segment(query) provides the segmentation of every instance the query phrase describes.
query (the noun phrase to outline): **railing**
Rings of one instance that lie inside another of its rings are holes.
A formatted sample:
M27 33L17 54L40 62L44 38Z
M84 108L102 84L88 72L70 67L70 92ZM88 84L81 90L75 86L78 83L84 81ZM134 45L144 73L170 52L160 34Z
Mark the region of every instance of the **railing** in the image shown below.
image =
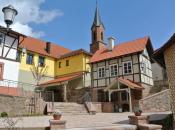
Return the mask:
M14 96L30 97L34 95L35 89L35 88L39 86L36 85L27 83L15 81L6 79L2 79L4 80L0 80L0 94L2 94Z

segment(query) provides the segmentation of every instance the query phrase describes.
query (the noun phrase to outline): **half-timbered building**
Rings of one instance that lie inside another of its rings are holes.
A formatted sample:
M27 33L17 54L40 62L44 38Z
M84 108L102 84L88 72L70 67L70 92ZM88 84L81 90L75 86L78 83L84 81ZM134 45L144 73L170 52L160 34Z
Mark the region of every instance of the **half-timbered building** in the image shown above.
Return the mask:
M153 48L149 37L139 38L135 40L122 43L115 43L115 39L111 36L108 40L108 44L104 43L104 26L100 18L98 7L96 9L94 21L91 29L92 33L92 42L90 45L91 52L94 53L90 61L91 65L91 70L92 88L91 86L92 94L92 100L100 102L107 102L109 101L114 103L114 111L121 111L122 108L124 112L125 111L132 110L132 105L137 107L139 99L148 95L150 89L153 85L152 73L151 64L152 61L150 57L153 52Z
M0 78L1 80L4 79L15 81L18 81L19 63L17 59L17 53L18 47L20 43L19 41L19 37L21 37L23 39L25 37L24 35L17 32L13 31L10 29L5 28L1 26L0 27Z

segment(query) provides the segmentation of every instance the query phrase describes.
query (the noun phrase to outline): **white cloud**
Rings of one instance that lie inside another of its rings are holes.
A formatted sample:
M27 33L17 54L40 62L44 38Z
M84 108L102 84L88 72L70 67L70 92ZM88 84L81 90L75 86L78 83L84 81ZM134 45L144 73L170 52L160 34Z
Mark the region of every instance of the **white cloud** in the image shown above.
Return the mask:
M18 14L13 25L12 26L13 29L21 33L23 33L30 36L36 37L40 37L44 36L44 32L42 31L37 31L33 30L31 26L28 24L32 23L39 24L47 23L51 21L55 18L63 15L63 13L61 11L53 9L51 10L42 10L41 8L41 4L42 4L46 1L44 0L1 0L0 9L1 9L5 6L9 5L10 4L14 6L18 11ZM3 23L3 17L0 17L0 25L4 24ZM3 14L0 10L0 16L3 16Z

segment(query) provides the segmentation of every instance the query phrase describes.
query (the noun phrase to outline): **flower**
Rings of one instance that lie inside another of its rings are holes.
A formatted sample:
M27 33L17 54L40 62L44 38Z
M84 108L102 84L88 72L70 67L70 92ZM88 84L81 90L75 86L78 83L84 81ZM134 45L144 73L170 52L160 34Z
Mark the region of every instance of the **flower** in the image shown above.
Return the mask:
M53 115L62 115L62 112L58 110L55 110L53 113Z
M134 110L134 112L138 112L142 113L142 111L139 107L135 107Z

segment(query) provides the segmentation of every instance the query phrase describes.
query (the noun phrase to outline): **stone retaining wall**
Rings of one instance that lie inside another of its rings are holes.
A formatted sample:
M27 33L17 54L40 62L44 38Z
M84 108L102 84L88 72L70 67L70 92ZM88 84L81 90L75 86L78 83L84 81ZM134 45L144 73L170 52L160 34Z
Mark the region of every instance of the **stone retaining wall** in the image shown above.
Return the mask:
M36 113L39 114L43 114L44 108L46 104L45 103L42 99L38 99L35 103L36 104L35 107L31 104L31 102L29 98L19 97L3 95L0 95L0 113L3 112L7 112L9 116L10 114L11 116L22 115L28 115L35 112L36 115Z
M153 95L152 95L140 100L139 102L140 108L141 108L143 112L156 112L167 111L171 111L171 103L170 90L168 89L163 91L162 91Z

